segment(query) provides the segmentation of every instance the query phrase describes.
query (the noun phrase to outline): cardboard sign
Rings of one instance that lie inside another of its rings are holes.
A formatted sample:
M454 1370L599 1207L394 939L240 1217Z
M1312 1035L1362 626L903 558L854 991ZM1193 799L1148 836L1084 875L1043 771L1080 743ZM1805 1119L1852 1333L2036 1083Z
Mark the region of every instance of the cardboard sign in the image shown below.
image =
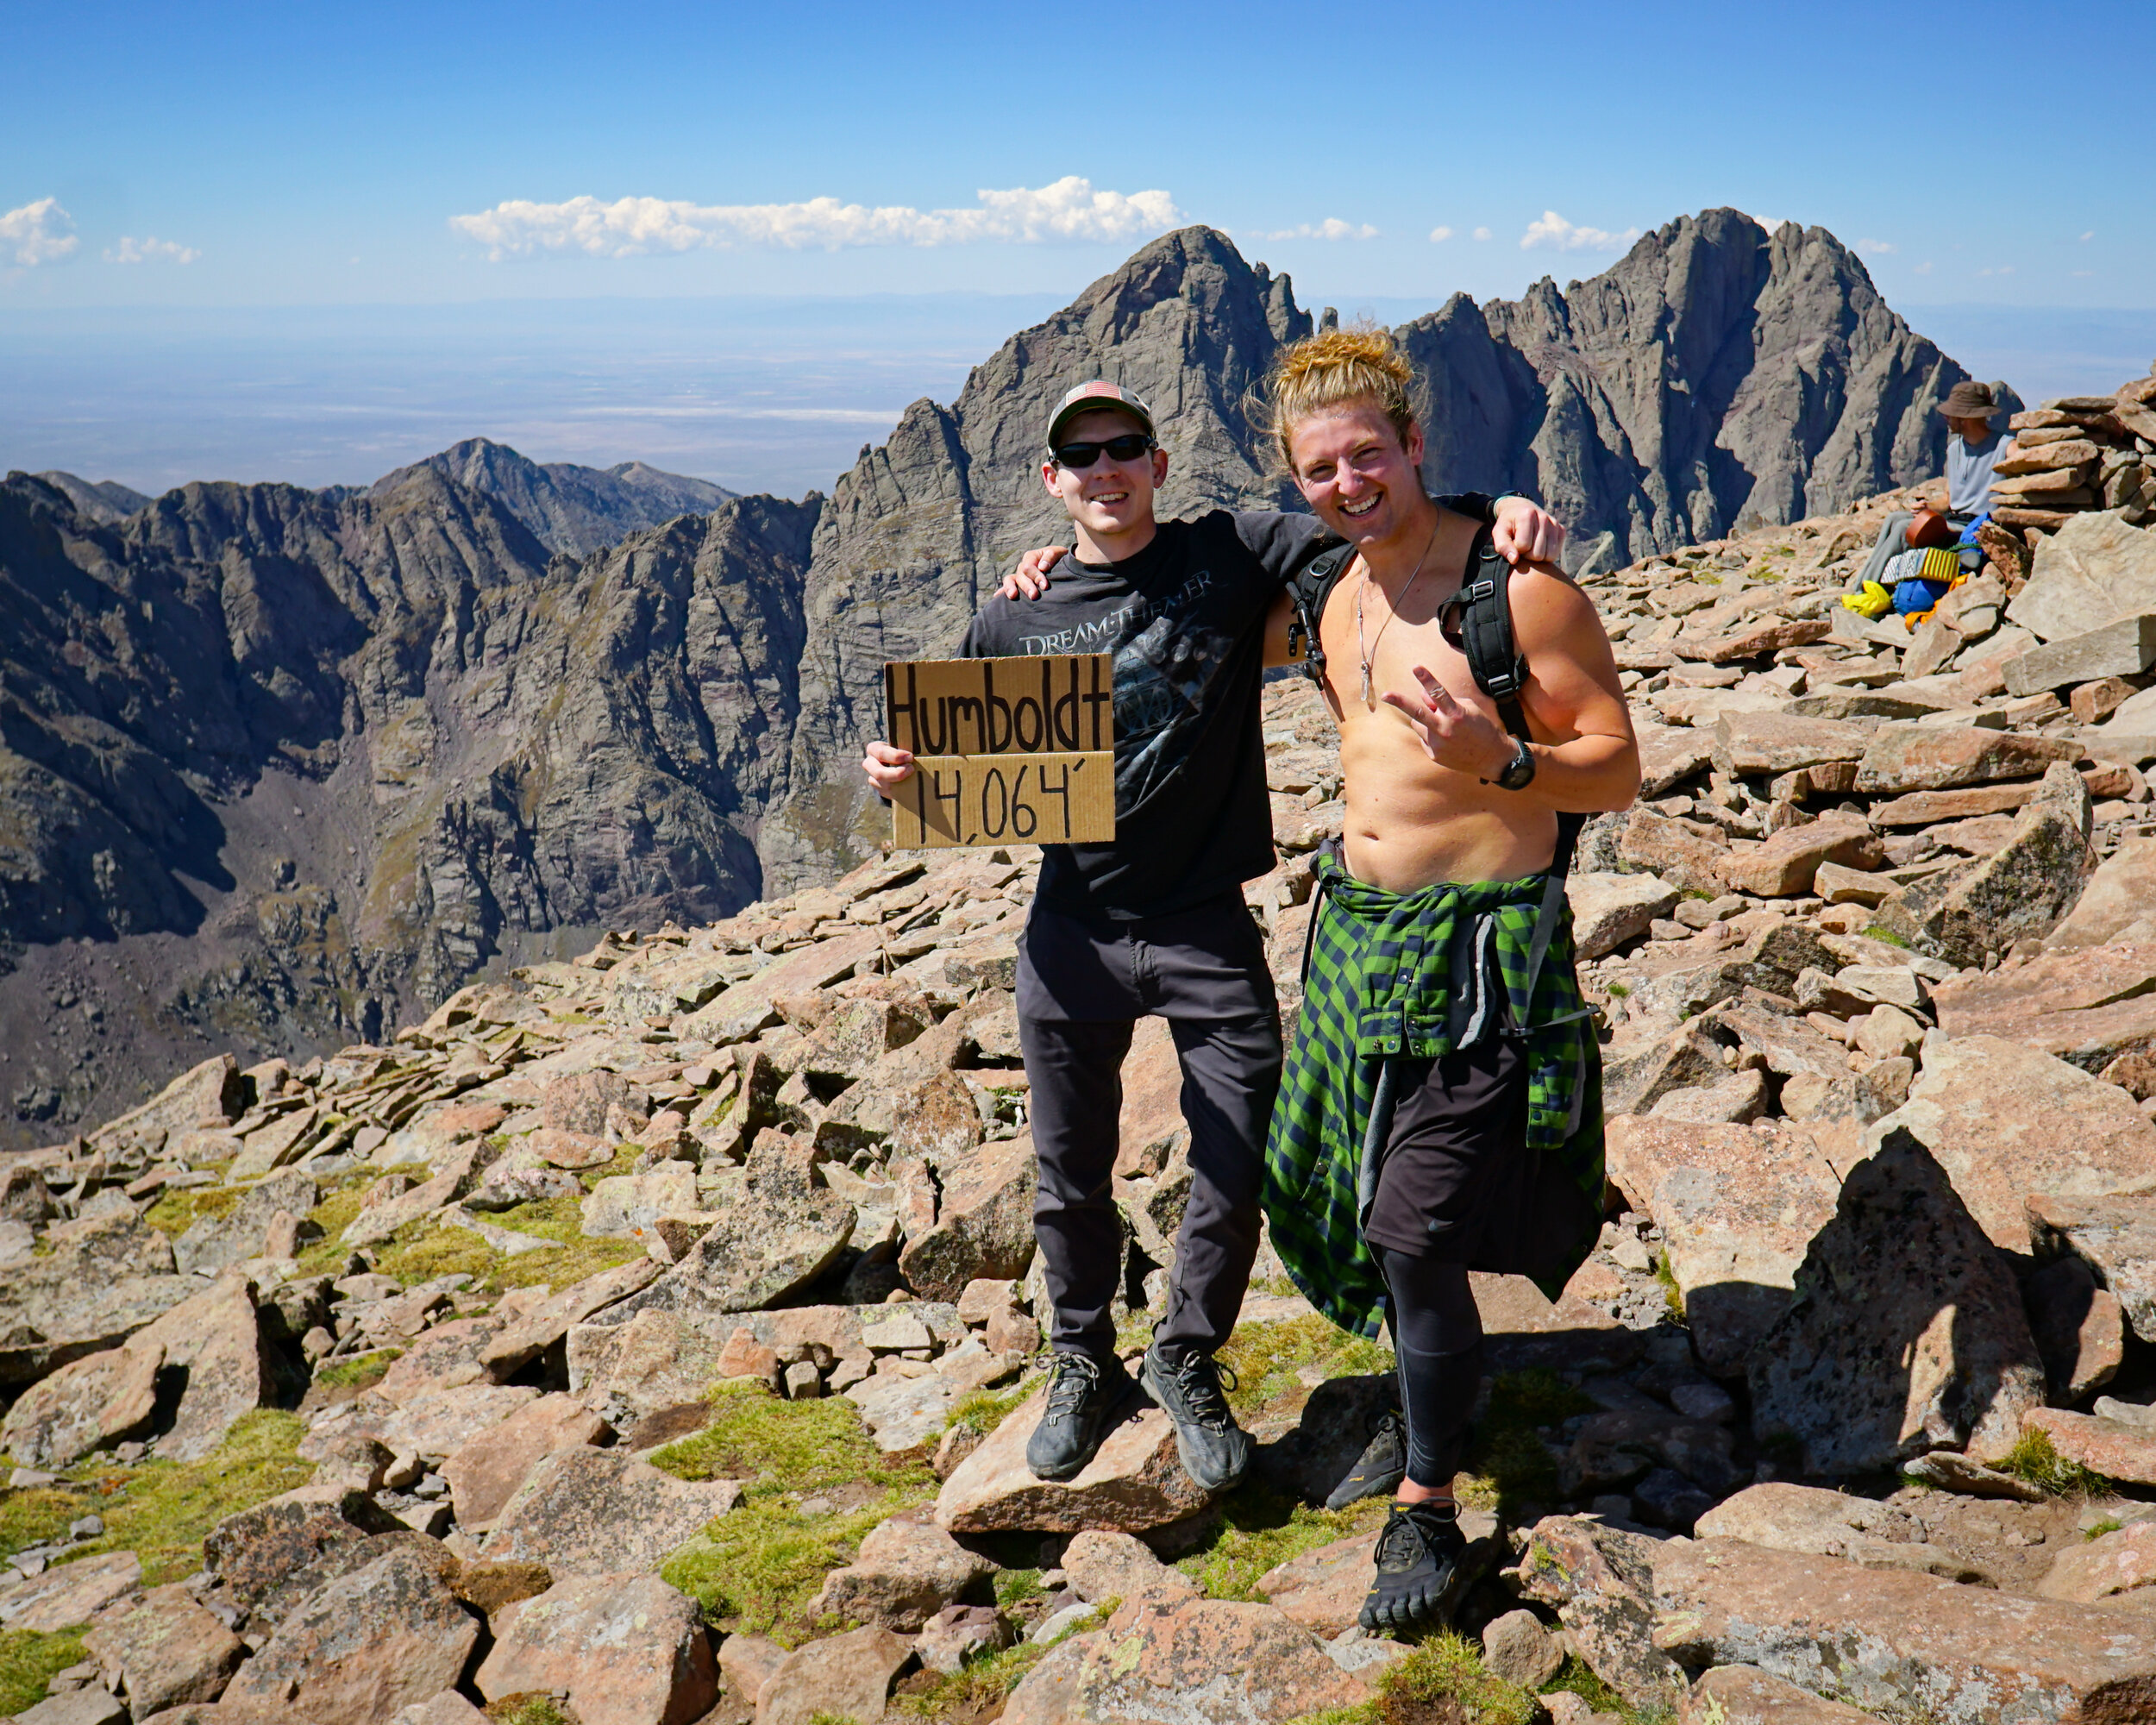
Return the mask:
M891 662L885 665L886 740L916 755L916 770L893 797L893 842L899 848L1109 842L1115 832L1112 662L1106 654Z

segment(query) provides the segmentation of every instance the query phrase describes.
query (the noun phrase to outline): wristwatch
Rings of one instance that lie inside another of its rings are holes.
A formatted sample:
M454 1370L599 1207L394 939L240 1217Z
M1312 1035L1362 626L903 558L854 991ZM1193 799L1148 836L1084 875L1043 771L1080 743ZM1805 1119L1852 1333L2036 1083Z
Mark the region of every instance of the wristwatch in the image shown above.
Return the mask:
M1524 789L1535 778L1537 765L1528 743L1525 739L1515 738L1515 754L1494 782L1510 792Z

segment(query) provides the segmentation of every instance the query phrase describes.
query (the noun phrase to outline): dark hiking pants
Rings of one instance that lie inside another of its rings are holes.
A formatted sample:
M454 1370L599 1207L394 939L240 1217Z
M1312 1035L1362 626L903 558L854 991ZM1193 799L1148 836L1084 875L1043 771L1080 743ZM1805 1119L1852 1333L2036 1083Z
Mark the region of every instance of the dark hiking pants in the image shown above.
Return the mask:
M1135 921L1091 921L1035 906L1021 944L1016 995L1039 1175L1035 1229L1055 1314L1050 1339L1056 1349L1106 1354L1115 1346L1112 1306L1121 1271L1122 1227L1111 1194L1122 1097L1120 1071L1138 1018L1157 1015L1168 1020L1182 1071L1181 1110L1190 1129L1191 1190L1177 1239L1167 1307L1155 1339L1213 1350L1232 1333L1258 1245L1263 1147L1282 1062L1276 1005L1261 934L1238 894L1186 913Z

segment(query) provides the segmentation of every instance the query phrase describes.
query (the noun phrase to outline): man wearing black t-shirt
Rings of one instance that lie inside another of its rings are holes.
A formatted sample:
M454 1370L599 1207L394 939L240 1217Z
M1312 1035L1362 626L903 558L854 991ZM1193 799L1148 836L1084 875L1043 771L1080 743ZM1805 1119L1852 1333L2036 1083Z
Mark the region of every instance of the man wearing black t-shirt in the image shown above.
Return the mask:
M1282 1062L1277 1011L1262 939L1239 889L1275 866L1260 718L1265 617L1287 578L1333 540L1314 516L1213 511L1194 520L1155 521L1153 497L1169 467L1145 404L1117 385L1094 381L1066 394L1050 419L1043 480L1069 511L1077 546L1043 601L991 598L968 628L962 656L1106 652L1114 657L1117 837L1108 844L1048 845L1018 959L1017 1002L1039 1175L1035 1223L1054 1314L1047 1408L1028 1446L1028 1465L1044 1479L1072 1478L1091 1459L1131 1384L1115 1350L1111 1305L1120 1270L1121 1226L1110 1193L1121 1101L1120 1070L1138 1017L1167 1018L1183 1074L1192 1179L1166 1305L1138 1377L1175 1424L1182 1465L1201 1487L1223 1490L1242 1477L1251 1447L1225 1402L1213 1353L1232 1332L1258 1244L1263 1150ZM887 796L912 772L912 754L880 741L868 744L863 770Z

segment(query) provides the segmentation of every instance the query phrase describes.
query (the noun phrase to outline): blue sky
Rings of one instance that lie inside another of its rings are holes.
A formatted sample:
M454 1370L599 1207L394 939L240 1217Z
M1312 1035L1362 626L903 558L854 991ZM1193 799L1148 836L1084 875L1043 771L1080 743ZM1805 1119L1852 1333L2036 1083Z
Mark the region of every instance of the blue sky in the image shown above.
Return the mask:
M51 352L160 328L184 332L190 310L320 307L332 343L338 306L436 307L467 301L985 294L1061 302L1166 224L1206 221L1294 278L1304 302L1393 310L1597 273L1638 230L1715 204L1828 227L1857 248L1896 305L2015 309L2014 342L2040 346L2046 311L2156 312L2156 228L2137 212L2128 160L2142 141L2085 122L2123 69L2156 60L2156 8L2141 0L2079 4L1604 4L1062 7L403 5L127 5L16 0L0 12L0 341L33 335Z

